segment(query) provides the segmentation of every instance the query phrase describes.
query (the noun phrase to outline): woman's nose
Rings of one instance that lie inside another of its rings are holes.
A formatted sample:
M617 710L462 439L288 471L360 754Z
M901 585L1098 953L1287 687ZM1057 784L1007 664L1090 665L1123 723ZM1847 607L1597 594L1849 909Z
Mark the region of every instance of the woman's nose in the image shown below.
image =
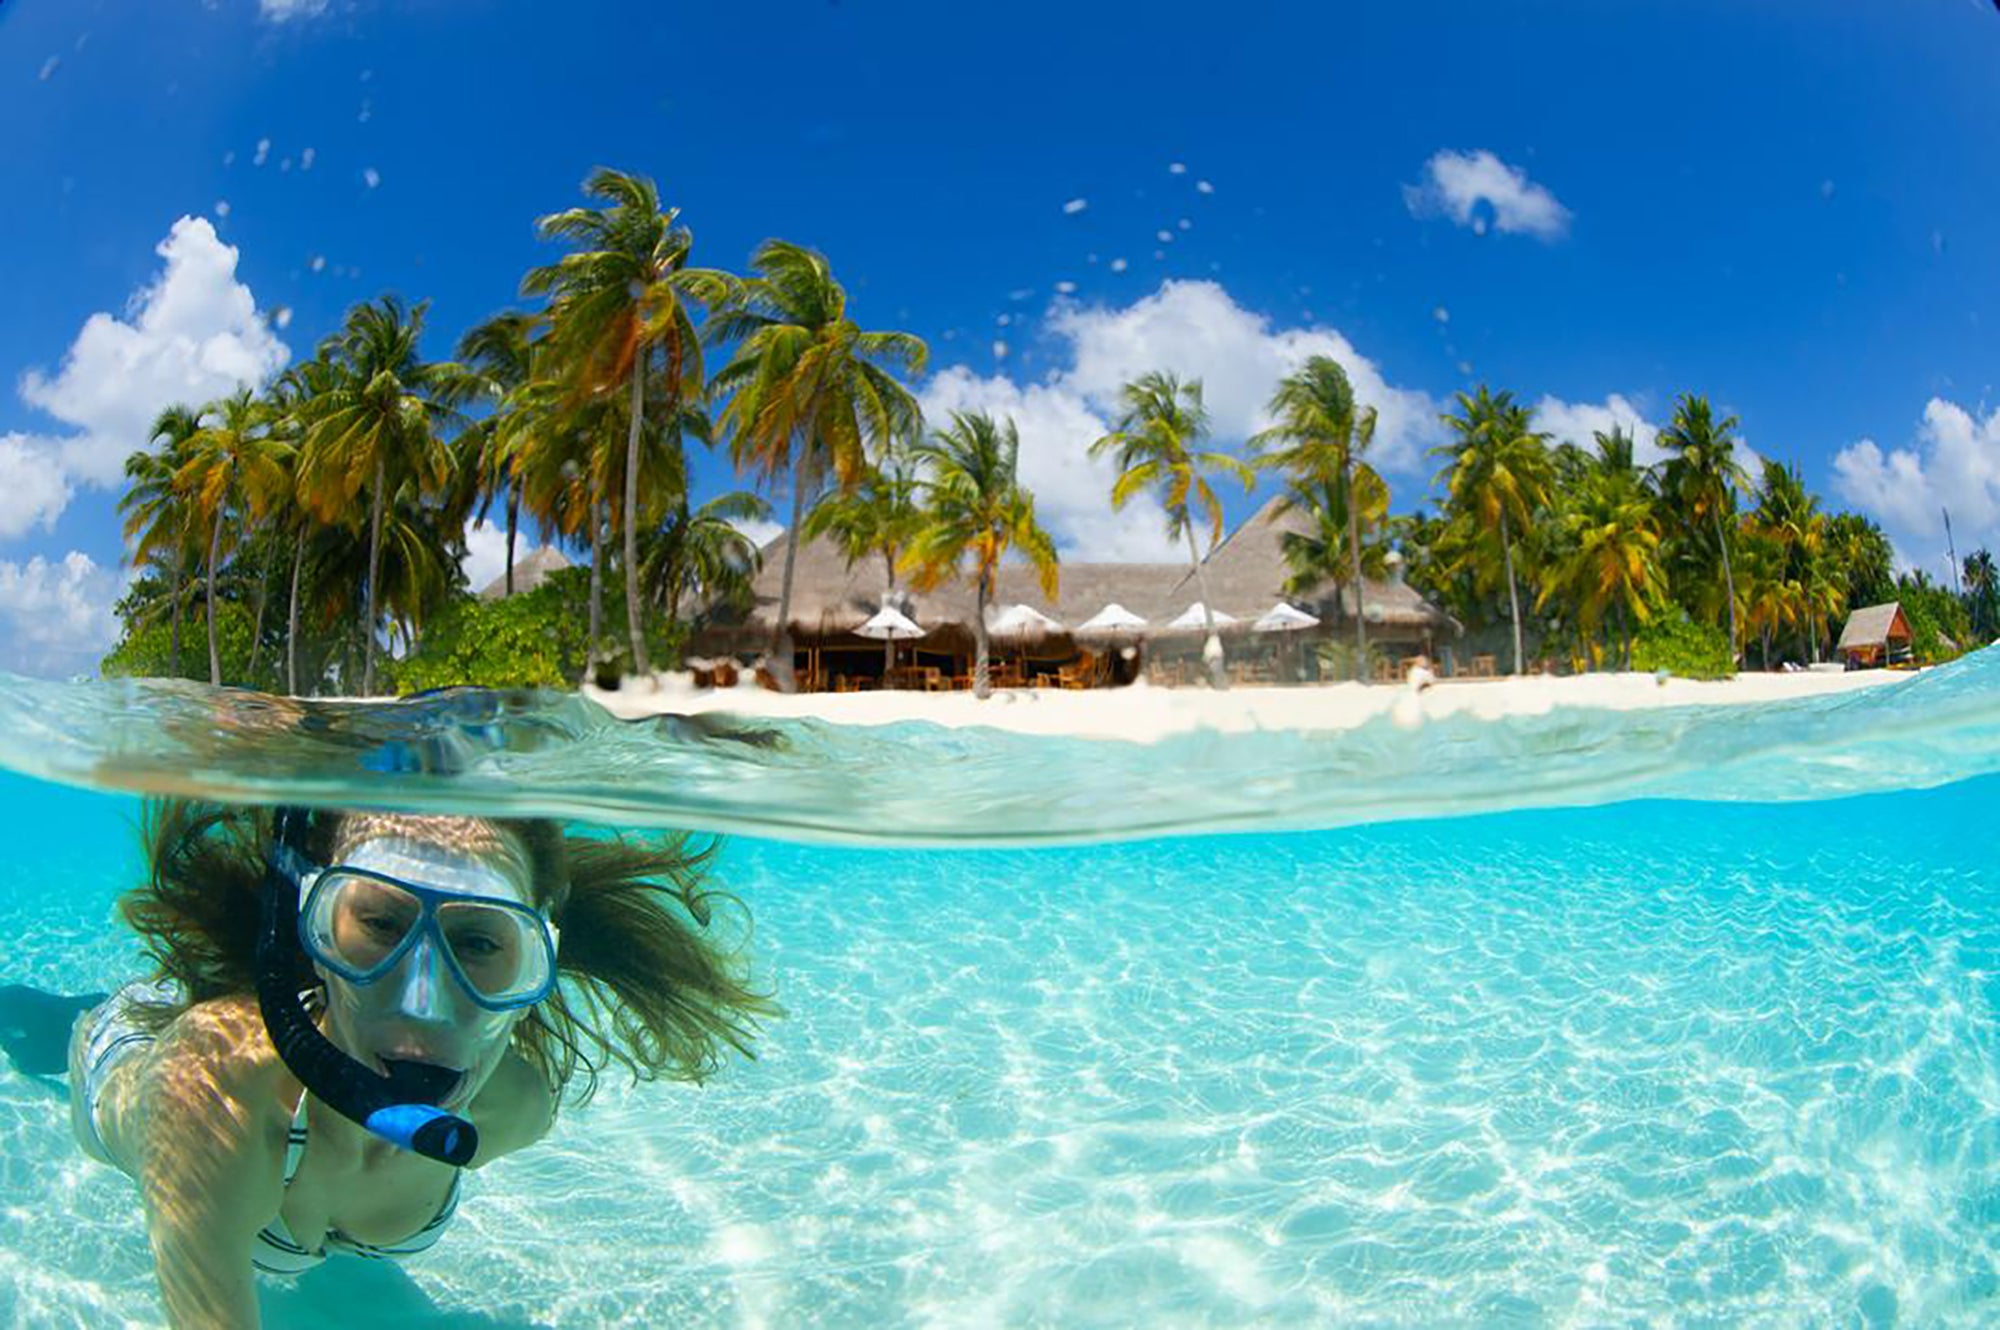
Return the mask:
M452 1018L447 996L443 990L442 959L429 936L420 937L400 968L396 1005L398 1013L420 1021L445 1022Z

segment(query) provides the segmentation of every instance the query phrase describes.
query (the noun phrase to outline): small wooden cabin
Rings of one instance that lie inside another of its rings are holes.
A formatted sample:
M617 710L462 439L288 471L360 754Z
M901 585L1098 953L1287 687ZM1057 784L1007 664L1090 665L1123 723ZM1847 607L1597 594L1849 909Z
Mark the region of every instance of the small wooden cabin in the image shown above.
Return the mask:
M1912 661L1912 637L1910 627L1897 601L1860 608L1852 613L1845 624L1836 649L1849 668L1872 668L1908 664Z

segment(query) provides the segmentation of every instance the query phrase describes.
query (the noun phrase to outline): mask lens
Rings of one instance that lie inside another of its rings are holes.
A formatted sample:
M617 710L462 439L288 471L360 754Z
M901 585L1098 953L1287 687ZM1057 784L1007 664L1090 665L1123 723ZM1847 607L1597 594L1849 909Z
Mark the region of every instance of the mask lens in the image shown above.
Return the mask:
M437 911L438 930L463 978L478 996L495 1002L537 993L547 979L549 960L547 943L538 918L526 912L477 901L440 901Z
M373 974L393 959L422 918L422 903L412 894L393 884L346 874L329 874L315 889L306 923L308 937L321 957L356 976Z
M301 919L301 939L315 958L353 982L371 983L402 962L418 931L431 931L434 946L449 955L450 966L475 999L502 1007L540 1000L552 982L555 962L553 940L541 917L533 911L487 899L455 897L443 892L418 893L392 881L336 867L323 874L311 888ZM426 925L426 898L432 902L434 924Z

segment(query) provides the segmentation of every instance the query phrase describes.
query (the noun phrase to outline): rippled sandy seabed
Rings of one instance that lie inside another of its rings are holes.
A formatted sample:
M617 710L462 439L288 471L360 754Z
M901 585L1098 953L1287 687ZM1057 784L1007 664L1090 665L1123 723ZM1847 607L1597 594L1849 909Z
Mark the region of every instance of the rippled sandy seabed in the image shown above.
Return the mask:
M762 1059L704 1088L610 1084L593 1105L563 1117L550 1144L476 1174L448 1240L405 1271L339 1258L294 1285L265 1284L267 1324L560 1325L1981 1325L2000 1314L2000 1056L1993 1019L2000 967L2000 898L1990 836L2000 777L1934 789L1768 807L1649 802L1349 829L1010 851L861 850L733 840L722 866L756 917L758 953L792 1015L770 1027ZM160 1323L139 1210L129 1182L77 1154L51 1089L0 1070L0 1324L93 1326ZM114 981L130 963L104 917L128 861L113 828L130 803L4 777L22 852L0 867L9 979L71 988Z

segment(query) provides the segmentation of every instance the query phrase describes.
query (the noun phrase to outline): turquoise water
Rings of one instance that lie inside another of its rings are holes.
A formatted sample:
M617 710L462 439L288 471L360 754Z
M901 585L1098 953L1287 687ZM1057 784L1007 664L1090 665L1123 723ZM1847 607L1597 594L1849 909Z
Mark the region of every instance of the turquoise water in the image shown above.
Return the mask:
M1153 749L999 741L911 729L856 737L808 728L774 749L659 727L612 730L522 704L547 742L523 741L506 716L454 727L479 773L467 801L521 800L524 777L565 808L622 801L631 817L933 847L732 837L719 870L754 915L758 961L792 1014L768 1027L761 1057L704 1088L608 1084L595 1103L561 1118L549 1143L475 1174L453 1230L433 1253L401 1270L337 1258L296 1284L264 1283L266 1324L563 1325L1981 1325L2000 1319L2000 872L1994 865L2000 666L1982 658L1893 689L1729 714L1570 715L1316 739L1250 735ZM0 1324L159 1324L141 1215L129 1181L78 1154L53 1089L0 1067ZM0 774L16 846L0 867L0 921L12 929L1 980L74 990L115 983L137 964L107 912L135 871L128 798ZM352 744L275 750L237 720L167 735L131 698L5 681L5 760L45 776L172 771L181 784L273 792L293 773L324 798L359 787ZM1171 825L1256 825L1258 831L1099 843L963 845ZM436 805L451 789L371 777L379 798ZM633 794L647 767L672 767L684 785ZM583 741L628 745L589 771Z

